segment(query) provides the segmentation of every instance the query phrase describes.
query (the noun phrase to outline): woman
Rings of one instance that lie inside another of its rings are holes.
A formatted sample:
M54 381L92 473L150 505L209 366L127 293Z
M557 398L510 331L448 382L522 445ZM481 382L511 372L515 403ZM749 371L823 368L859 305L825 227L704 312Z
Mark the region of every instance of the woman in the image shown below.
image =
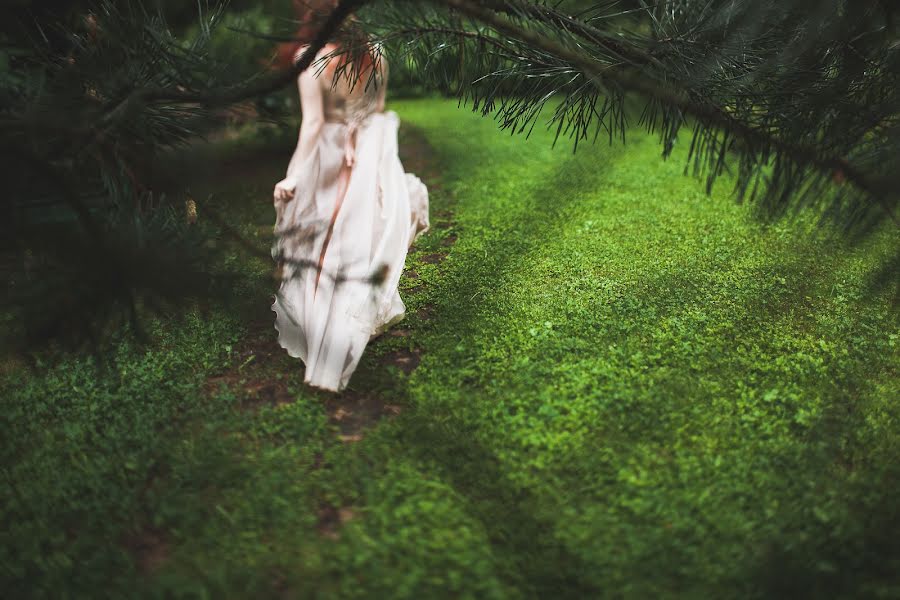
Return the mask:
M274 187L276 215L274 257L281 264L282 282L273 306L279 343L293 357L300 358L306 365L304 382L334 392L345 388L369 340L403 318L406 310L397 289L409 245L429 228L427 188L413 175L405 173L397 154L398 117L393 111L384 112L387 66L379 48L369 47L362 57L351 59L349 53L333 57L342 45L330 42L317 55L315 62L298 77L302 120L297 147L289 164L286 178ZM304 0L299 12L303 24L294 58L301 56L315 32L311 25L317 15L327 14L335 2Z

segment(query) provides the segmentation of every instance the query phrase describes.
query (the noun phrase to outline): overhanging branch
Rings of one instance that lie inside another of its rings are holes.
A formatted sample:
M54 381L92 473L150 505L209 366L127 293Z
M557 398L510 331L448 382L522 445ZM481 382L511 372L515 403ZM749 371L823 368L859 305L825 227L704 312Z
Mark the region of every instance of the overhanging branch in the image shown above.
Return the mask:
M654 57L616 42L603 32L545 6L517 0L431 0L437 4L463 14L496 30L568 62L597 84L613 83L623 90L651 98L666 106L675 108L709 126L727 131L747 144L750 150L772 148L801 166L808 166L850 183L876 201L896 225L900 224L885 196L889 193L843 157L824 154L817 148L792 142L738 120L714 104L699 101L686 90L668 83L662 85L646 72L628 68L628 64L638 67L659 62ZM225 90L197 91L184 91L168 88L139 88L106 112L98 127L94 127L89 135L99 135L106 129L105 125L117 121L132 110L153 103L194 104L212 107L228 105L274 92L294 82L297 76L311 65L319 51L334 35L353 12L372 2L372 0L340 0L300 59L293 67L259 81ZM598 63L589 56L545 35L522 27L506 16L510 14L531 17L557 25L625 60L624 68L611 69Z
M293 67L251 85L234 88L230 90L206 92L184 92L163 88L146 88L135 92L130 101L188 103L201 104L207 106L224 106L265 95L279 90L295 81L297 77L311 65L316 55L328 42L350 15L372 0L341 0L330 14L310 44Z
M713 105L695 101L684 91L671 86L663 87L648 77L630 74L622 70L604 69L589 58L547 37L521 27L507 18L477 3L467 0L433 0L490 26L501 33L512 36L570 63L596 82L602 85L604 80L612 81L624 90L655 99L667 106L673 107L709 125L723 129L741 139L751 147L772 147L789 157L799 165L811 166L820 171L842 177L875 200L895 224L900 228L900 221L884 197L884 193L859 170L842 157L822 155L816 148L795 144L736 120Z

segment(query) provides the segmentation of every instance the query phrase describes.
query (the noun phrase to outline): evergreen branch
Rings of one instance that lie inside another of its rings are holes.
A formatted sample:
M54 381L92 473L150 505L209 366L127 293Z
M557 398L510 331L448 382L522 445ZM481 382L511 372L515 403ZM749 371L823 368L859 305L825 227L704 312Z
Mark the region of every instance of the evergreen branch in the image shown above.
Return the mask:
M274 92L294 82L298 76L312 64L318 52L326 45L350 15L372 0L341 0L329 15L310 44L293 67L251 85L239 87L224 91L196 92L186 92L164 88L146 88L135 91L123 105L134 103L170 103L200 104L206 106L225 106ZM129 107L120 105L119 110L126 111Z
M74 213L84 232L93 243L100 244L103 238L101 229L91 214L89 209L78 195L69 185L64 175L53 165L30 151L26 150L12 156L24 162L37 172L43 174L48 180L54 184L56 190L60 192L64 201Z
M458 29L442 27L423 26L397 30L384 37L383 40L410 35L443 34L461 38L469 39L488 44L504 52L509 53L509 48L501 41L479 32L475 32Z
M439 3L458 11L491 27L500 32L569 62L597 83L603 85L604 80L612 81L622 89L654 99L666 107L675 108L708 125L723 129L744 141L751 150L759 148L772 148L789 157L799 166L811 166L838 179L845 179L875 200L895 224L900 228L900 222L883 195L889 190L882 190L861 171L842 157L824 154L814 147L792 143L768 132L759 130L735 119L714 105L696 101L685 91L668 82L664 87L644 76L635 76L622 71L600 68L595 61L551 39L519 26L507 18L469 0L434 0Z
M608 33L544 4L539 4L514 0L487 0L484 4L493 10L512 16L520 15L535 18L556 25L569 32L597 45L607 51L617 59L637 64L653 64L661 67L659 60L651 54L633 46L625 45Z

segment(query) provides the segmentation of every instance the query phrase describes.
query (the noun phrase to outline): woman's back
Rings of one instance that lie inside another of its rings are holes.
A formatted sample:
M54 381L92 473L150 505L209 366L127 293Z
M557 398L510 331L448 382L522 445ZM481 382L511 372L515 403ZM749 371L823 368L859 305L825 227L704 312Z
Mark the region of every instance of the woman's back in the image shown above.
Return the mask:
M377 47L361 68L346 64L344 56L330 56L337 48L331 44L322 49L308 71L301 75L299 83L303 116L299 143L284 183L293 191L287 204L276 197L276 241L272 256L281 262L283 279L273 307L280 345L305 363L304 382L335 392L345 388L370 338L404 317L405 307L397 289L410 243L428 228L428 190L415 176L405 173L397 151L399 120L395 112L383 110L386 85L386 66Z
M333 44L328 44L320 50L315 61L311 67L316 74L322 91L323 111L326 122L344 122L361 121L374 112L381 112L384 108L384 102L387 80L387 63L376 47L370 56L364 56L358 65L350 64L350 54L325 58L339 48Z

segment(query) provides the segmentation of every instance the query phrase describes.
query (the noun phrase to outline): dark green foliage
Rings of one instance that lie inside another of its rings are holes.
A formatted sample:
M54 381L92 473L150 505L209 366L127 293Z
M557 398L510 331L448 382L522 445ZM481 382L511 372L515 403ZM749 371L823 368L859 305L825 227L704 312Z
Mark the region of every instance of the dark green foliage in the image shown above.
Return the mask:
M213 208L184 188L184 176L209 169L195 157L202 154L201 138L252 117L257 122L271 121L293 107L295 91L259 97L234 111L227 106L139 101L139 89L209 90L253 83L272 60L273 45L234 31L242 27L271 27L278 17L259 8L225 14L221 5L193 7L193 26L173 31L167 18L180 19L135 1L76 3L67 11L43 11L28 7L6 7L3 34L10 45L0 51L10 69L0 76L0 90L6 97L0 116L0 149L9 172L2 204L2 276L10 283L2 307L12 326L4 331L3 342L18 351L38 347L49 338L95 345L124 324L141 336L141 319L149 312L162 312L196 299L216 303L247 274L213 270L212 265L222 266L223 230L211 219ZM199 205L204 217L197 226L188 223L186 201Z
M897 207L900 137L896 119L900 111L900 47L888 4L852 3L843 0L782 2L681 0L625 6L618 2L579 3L586 9L575 16L549 4L515 1L448 2L458 10L448 14L437 1L412 7L401 1L371 7L371 26L397 56L405 56L437 88L455 93L485 115L493 114L502 127L518 132L531 131L540 108L552 97L564 96L550 122L556 133L581 141L624 136L626 99L633 96L644 100L643 125L660 135L665 157L677 142L690 145L692 171L706 175L709 187L725 171L729 151L740 157L735 180L740 197L758 198L760 214L773 218L812 204L825 207L828 218L859 236L886 219L898 226Z
M2 496L3 534L0 543L4 590L15 597L67 594L84 597L104 588L110 595L128 594L127 582L110 574L132 570L131 558L114 544L144 519L159 519L162 514L143 515L146 487L170 464L163 458L179 451L173 430L215 408L198 402L200 385L208 374L222 367L239 330L226 315L191 313L175 322L149 324L149 332L158 343L150 350L136 350L133 340L117 340L115 352L100 365L90 358L68 359L54 366L39 365L44 375L38 378L5 377L0 390L2 401L2 453L6 491Z
M109 330L108 318L121 318L137 324L136 305L144 301L149 306L209 294L211 253L204 251L202 236L185 226L183 195L172 198L148 186L147 173L160 154L209 131L221 121L196 106L134 106L130 93L138 86L207 87L211 81L228 82L229 66L204 59L209 37L207 28L187 43L177 40L157 15L136 2L98 3L90 12L76 12L66 23L50 16L34 17L31 11L6 16L13 76L0 79L0 87L11 101L3 104L1 145L4 163L11 173L4 198L4 252L21 266L5 276L16 281L7 309L24 313L19 322L28 338L44 339L46 334L59 333L62 322L83 341ZM54 32L56 43L44 44L40 34L46 29ZM202 15L207 26L220 18L219 11Z

